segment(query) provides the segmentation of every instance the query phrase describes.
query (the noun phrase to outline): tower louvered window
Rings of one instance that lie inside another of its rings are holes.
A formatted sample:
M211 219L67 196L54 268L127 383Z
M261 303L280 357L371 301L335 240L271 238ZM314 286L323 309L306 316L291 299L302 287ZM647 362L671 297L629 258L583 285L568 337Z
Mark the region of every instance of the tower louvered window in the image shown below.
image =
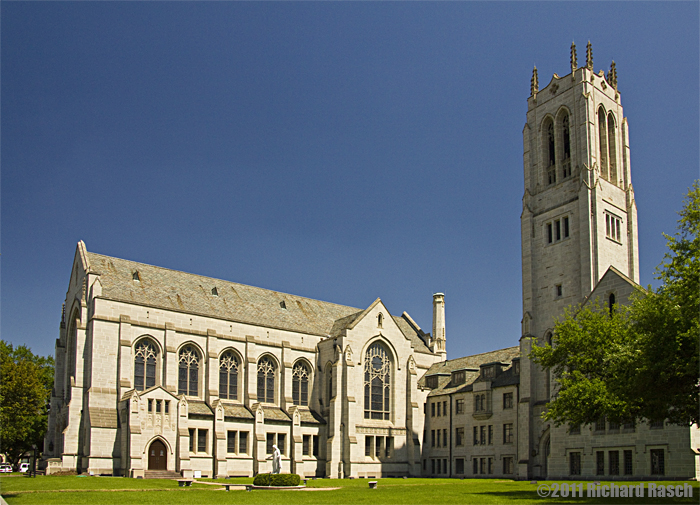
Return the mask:
M298 363L293 367L292 380L292 390L293 404L300 406L308 406L308 394L309 372L308 367L302 363Z
M156 385L156 376L157 348L154 343L148 340L143 340L136 344L134 351L134 386L137 391L142 391Z
M199 367L200 359L199 353L194 346L188 345L181 349L179 355L178 386L178 394L184 394L190 396L198 396Z
M571 156L570 135L569 116L568 114L563 117L562 123L563 151L563 159L562 164L563 178L567 178L571 176Z
M220 359L219 382L219 395L221 399L238 400L238 384L239 362L234 353L229 351L222 355Z
M377 342L371 345L366 352L364 368L365 375L364 380L364 419L390 420L391 390L391 372L392 364L389 356L382 344Z

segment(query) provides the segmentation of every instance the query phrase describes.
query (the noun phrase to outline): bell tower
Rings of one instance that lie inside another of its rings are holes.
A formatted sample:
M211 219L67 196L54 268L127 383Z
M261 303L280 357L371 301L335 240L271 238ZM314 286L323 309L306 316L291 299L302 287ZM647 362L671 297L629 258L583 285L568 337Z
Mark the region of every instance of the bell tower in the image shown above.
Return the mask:
M631 180L628 123L623 114L614 60L607 75L603 70L594 73L592 47L588 42L584 66L578 66L576 47L572 42L570 56L570 73L560 78L555 72L547 85L540 89L537 67L533 70L526 122L523 131L524 193L521 222L523 320L521 346L524 357L529 351L532 338L541 343L550 338L555 319L569 306L581 303L591 292L610 266L634 281L639 283L637 213ZM546 475L546 457L540 454L540 437L545 429L539 417L550 394L550 378L524 358L522 365L521 397L529 398L530 415L528 419L530 438L527 454L539 454L530 459L528 473L533 476Z

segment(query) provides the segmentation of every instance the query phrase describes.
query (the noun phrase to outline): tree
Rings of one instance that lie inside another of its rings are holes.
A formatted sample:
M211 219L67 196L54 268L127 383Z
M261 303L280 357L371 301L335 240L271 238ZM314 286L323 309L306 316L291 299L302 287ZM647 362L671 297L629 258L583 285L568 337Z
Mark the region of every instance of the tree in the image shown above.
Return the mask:
M32 449L32 445L42 446L47 424L50 395L53 387L54 369L54 358L34 355L29 348L23 345L15 348L10 344L0 340L0 450L6 454L11 464L16 467L24 454Z
M534 361L555 374L558 380L558 389L544 416L558 424L589 424L604 416L616 422L644 419L651 421L667 420L682 426L700 422L700 236L700 185L696 180L683 203L676 236L666 236L669 250L656 271L656 278L663 282L656 291L649 286L632 295L630 306L614 306L613 312L593 301L585 306L567 310L556 324L552 345L534 347L530 356Z

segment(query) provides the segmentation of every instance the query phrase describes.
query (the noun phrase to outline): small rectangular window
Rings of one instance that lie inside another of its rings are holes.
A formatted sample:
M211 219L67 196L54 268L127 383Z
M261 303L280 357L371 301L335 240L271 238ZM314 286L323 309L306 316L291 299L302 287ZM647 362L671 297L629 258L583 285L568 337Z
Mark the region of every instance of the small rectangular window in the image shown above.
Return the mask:
M266 438L266 454L273 454L274 450L273 445L275 445L275 434L273 433L267 433Z
M431 417L435 417L436 409L435 404L433 401L431 404Z
M313 445L313 456L317 458L319 457L319 437L315 435L314 434L312 439Z
M437 405L437 416L440 417L441 415L441 402L438 402Z
M455 474L459 475L463 475L464 473L464 459L462 458L456 458L455 463Z
M604 475L604 452L602 451L597 451L596 454L596 475Z
M443 429L443 447L447 447L448 445L448 436L447 429Z
M561 284L555 286L555 293L557 298L562 297L563 295L563 289Z
M650 451L651 461L651 475L665 475L664 453L664 449L653 449Z
M609 465L609 475L619 475L619 451L609 451L608 455Z
M365 456L367 457L371 457L372 455L372 436L365 436Z
M605 430L605 423L606 421L604 416L597 419L594 426L594 431L599 432L604 432Z
M443 401L443 415L446 416L448 415L447 402L448 401Z
M554 224L555 224L555 233L556 239L557 241L561 240L561 224L560 220L556 220Z
M393 450L393 437L386 437L385 448L385 456L387 459L391 458Z
M473 459L473 474L476 475L478 474L478 459L474 458L476 459Z
M474 426L473 429L473 445L479 445L478 431L478 427Z
M189 431L189 450L190 452L194 452L195 442L196 430L191 428L187 431Z
M482 445L486 445L486 426L481 426L480 429L480 444Z
M170 401L168 400L166 400L164 406L164 412L165 414L169 414L169 407Z
M303 435L303 443L302 452L303 456L309 456L311 436L309 435Z
M385 437L380 436L376 436L378 437L375 437L375 457L378 459L382 457L383 456L384 448Z
M435 447L436 445L435 434L435 430L431 430L431 447Z
M570 475L581 475L581 452L570 452L569 457Z
M661 421L654 421L650 423L650 428L653 429L663 429L664 425L664 421L663 420Z
M579 435L580 433L580 424L576 424L574 425L569 425L569 434L572 435Z
M547 225L547 231L548 243L550 243L550 245L553 241L553 232L552 225L553 224L549 223Z
M511 392L509 393L504 393L503 396L503 409L512 409L513 407L513 393Z
M153 411L153 401L152 399L148 399L148 411L149 413Z
M503 443L506 444L512 444L513 442L513 423L507 423L503 425Z
M433 459L431 459L431 474L434 475L436 474L435 469L435 460Z
M227 453L236 453L236 446L237 432L235 431L228 431L227 436Z
M625 450L623 455L624 457L624 474L627 475L632 475L633 473L633 462L632 451L630 450Z
M488 458L488 474L493 474L493 458Z
M464 400L462 399L458 399L455 404L456 410L456 414L463 414L464 412Z
M563 218L564 238L568 238L569 236L569 217L565 217Z
M458 446L462 446L464 442L464 427L459 427L455 429L455 445Z
M488 445L493 445L493 425L489 425L488 428Z
M239 446L238 448L239 454L247 454L247 448L248 432L240 432L239 435Z
M202 453L206 453L207 451L207 430L199 429L198 430L198 437L197 452Z
M156 400L156 413L160 413L161 412L161 408L162 402L161 400Z
M286 455L286 435L282 433L281 433L277 435L277 445L279 450L282 455Z

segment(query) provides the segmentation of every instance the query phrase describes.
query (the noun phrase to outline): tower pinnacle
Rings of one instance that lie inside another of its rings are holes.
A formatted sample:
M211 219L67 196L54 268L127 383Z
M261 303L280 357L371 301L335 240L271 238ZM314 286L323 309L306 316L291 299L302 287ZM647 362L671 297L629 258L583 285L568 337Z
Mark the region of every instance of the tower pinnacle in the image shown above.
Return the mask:
M571 64L571 70L572 74L576 71L577 67L577 55L575 43L572 40L571 49L571 54L570 58Z
M592 46L590 40L589 40L587 45L586 54L586 64L588 69L592 71L593 71L593 59Z
M531 96L533 96L533 98L536 98L537 93L539 90L538 79L538 75L536 65L533 70L533 74L531 80Z

